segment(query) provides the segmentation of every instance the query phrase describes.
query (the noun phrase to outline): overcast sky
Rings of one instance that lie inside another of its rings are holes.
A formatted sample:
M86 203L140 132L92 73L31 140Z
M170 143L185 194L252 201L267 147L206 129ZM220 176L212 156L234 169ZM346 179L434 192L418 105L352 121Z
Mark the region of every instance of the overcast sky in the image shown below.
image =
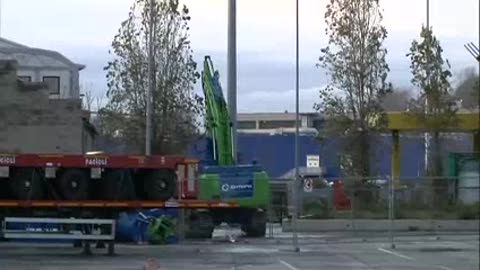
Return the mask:
M93 89L96 95L102 96L106 89L103 68L109 59L108 51L111 42L121 23L126 17L133 0L1 0L1 36L29 46L56 50L78 63L84 64L88 67L80 73L82 84ZM238 52L238 108L240 112L292 111L294 107L294 88L295 0L237 0ZM445 56L450 60L454 74L469 66L477 66L476 62L462 46L468 42L479 43L479 0L431 0L430 22L444 49ZM421 26L426 21L426 5L424 0L381 0L384 11L384 23L389 33L386 44L389 50L388 59L391 68L390 79L397 86L410 87L409 61L405 56L412 40L417 37ZM328 0L300 0L301 72L301 111L312 111L312 105L316 101L318 90L329 81L324 73L315 68L320 49L326 42L323 17ZM223 76L222 81L225 86L227 35L227 0L184 0L191 12L191 40L197 61L202 61L204 55L212 55Z

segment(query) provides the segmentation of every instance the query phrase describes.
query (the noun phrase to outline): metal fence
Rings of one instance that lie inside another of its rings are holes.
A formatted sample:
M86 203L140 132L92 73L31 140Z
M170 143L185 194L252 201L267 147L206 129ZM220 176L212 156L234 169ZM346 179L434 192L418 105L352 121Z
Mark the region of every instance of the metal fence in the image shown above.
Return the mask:
M479 199L478 175L471 178L464 176L460 178L433 178L423 177L395 180L380 177L362 178L346 178L330 180L305 177L295 184L294 180L276 179L271 180L271 200L266 210L268 223L266 227L266 237L289 240L293 235L292 216L298 216L297 231L305 239L311 241L314 234L356 236L365 238L372 237L381 237L382 241L388 238L393 242L394 237L407 233L433 235L445 231L453 232L474 231L478 232L478 223L480 206ZM162 230L163 235L159 242L168 242L168 236L174 235L177 242L190 241L189 232L193 226L201 226L201 222L191 223L191 209L170 209L171 211L144 212L146 216L153 216L163 222L158 227L170 224L173 230ZM241 236L242 224L219 224L214 233L221 241L234 239ZM294 188L297 196L292 196ZM204 240L210 236L202 236ZM320 237L312 239L325 239ZM138 219L135 213L134 219Z
M413 232L419 233L434 234L438 232L453 232L478 231L478 221L480 213L480 206L479 199L480 189L478 174L469 176L465 175L459 178L445 177L425 177L393 179L386 177L352 178L354 177L331 180L304 177L295 185L293 180L279 180L273 181L272 188L271 222L277 222L282 224L282 233L293 231L291 217L296 213L298 218L297 229L299 233L335 232L342 233L354 233L360 235L394 235ZM295 201L293 195L294 187L296 192Z

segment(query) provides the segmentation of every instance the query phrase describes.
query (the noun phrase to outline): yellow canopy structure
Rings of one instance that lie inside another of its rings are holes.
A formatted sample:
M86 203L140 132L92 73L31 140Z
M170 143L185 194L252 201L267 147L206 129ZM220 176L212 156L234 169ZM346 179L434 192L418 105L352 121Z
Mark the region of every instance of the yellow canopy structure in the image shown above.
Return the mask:
M413 115L402 112L392 112L387 114L388 120L388 128L392 133L392 178L396 187L399 187L400 171L400 147L399 132L427 132L433 130L425 124L421 122ZM480 152L480 121L479 112L461 112L456 114L457 120L450 126L446 125L442 127L440 131L445 132L459 132L457 133L472 132L474 135L474 152Z

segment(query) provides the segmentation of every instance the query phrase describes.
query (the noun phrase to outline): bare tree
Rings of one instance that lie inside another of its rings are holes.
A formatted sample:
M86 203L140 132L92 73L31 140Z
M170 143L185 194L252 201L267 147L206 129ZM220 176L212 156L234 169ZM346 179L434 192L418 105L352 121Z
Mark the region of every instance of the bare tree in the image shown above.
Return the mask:
M408 107L409 103L413 96L411 90L399 88L385 95L384 100L383 98L382 105L383 109L389 112L397 112L406 111Z
M84 94L84 102L82 104L83 109L84 109L90 112L92 110L92 106L94 99L94 98L91 91L86 91Z
M463 108L469 109L473 109L478 108L479 104L479 75L477 72L475 67L469 67L461 71L458 75L458 84L455 90L455 97L460 100Z
M87 85L81 84L83 85L80 85L82 101L82 109L86 110L90 112L92 109L92 105L94 101L95 98L94 97L91 88L92 88L91 85L85 86Z

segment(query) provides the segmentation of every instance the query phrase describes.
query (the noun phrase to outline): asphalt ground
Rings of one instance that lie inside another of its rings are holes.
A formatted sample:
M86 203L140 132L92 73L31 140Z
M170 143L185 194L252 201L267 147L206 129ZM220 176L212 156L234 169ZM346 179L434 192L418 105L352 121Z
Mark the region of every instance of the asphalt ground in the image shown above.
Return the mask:
M479 234L466 233L451 235L403 235L395 237L395 249L385 236L357 236L337 234L301 234L299 238L300 252L293 252L291 235L287 234L271 239L239 239L218 237L213 240L193 242L184 242L178 245L160 246L116 244L116 256L106 256L106 249L92 248L93 255L82 255L80 248L74 248L69 244L35 244L4 242L0 243L0 269L32 269L36 270L51 269L84 269L88 270L125 269L144 269L149 259L151 264L157 264L160 269L170 270L175 269L232 269L287 270L333 269L444 269L479 269Z

